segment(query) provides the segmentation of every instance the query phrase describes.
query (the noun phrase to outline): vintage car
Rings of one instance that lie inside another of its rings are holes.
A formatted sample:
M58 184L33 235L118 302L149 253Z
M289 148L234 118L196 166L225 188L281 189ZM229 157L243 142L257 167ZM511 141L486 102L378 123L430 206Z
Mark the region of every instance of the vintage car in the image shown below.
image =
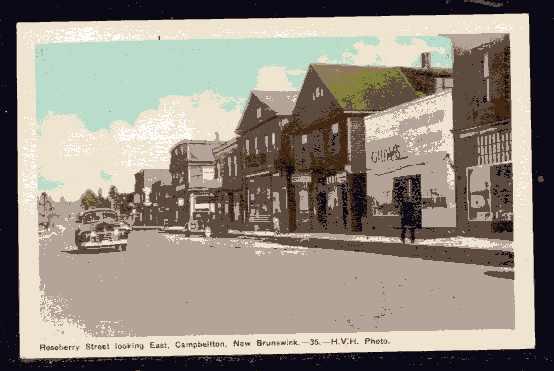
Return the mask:
M81 250L96 248L113 248L125 251L127 247L127 242L128 236L131 230L130 226L119 220L117 213L113 210L109 208L96 208L84 211L78 218L78 226L75 232L75 243L78 249Z
M213 214L209 212L199 211L195 211L191 219L183 225L171 226L164 226L160 229L164 232L173 233L181 233L188 237L194 234L197 235L201 235L207 237L221 237L226 235L227 231L227 226L223 223L215 219Z

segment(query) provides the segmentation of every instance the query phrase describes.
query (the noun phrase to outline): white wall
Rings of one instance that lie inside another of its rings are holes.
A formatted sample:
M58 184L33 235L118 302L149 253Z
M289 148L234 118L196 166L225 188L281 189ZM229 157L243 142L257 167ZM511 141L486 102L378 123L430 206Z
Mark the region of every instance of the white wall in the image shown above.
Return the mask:
M421 174L422 197L432 197L431 192L446 198L446 207L427 207L422 210L422 223L424 227L454 227L456 222L454 185L455 179L452 165L454 160L453 141L452 95L450 89L431 96L424 97L367 117L365 119L366 141L367 194L380 203L390 202L394 177Z

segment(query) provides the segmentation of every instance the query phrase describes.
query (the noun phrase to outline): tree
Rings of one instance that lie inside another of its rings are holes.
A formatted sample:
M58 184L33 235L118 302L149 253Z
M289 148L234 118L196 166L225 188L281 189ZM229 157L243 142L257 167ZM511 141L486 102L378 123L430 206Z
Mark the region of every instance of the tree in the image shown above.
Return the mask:
M92 190L88 189L87 189L81 197L81 207L86 210L92 207L97 207L98 199L94 192Z

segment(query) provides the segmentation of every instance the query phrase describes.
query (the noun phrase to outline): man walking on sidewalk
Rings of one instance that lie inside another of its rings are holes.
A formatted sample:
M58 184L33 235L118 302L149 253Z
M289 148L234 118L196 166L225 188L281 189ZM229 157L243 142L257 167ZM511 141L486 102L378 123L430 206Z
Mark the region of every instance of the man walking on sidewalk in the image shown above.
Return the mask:
M410 240L412 244L415 242L415 229L418 224L416 218L416 209L413 201L409 200L403 200L401 204L400 210L401 226L401 238L403 245L405 242L407 228L410 232Z

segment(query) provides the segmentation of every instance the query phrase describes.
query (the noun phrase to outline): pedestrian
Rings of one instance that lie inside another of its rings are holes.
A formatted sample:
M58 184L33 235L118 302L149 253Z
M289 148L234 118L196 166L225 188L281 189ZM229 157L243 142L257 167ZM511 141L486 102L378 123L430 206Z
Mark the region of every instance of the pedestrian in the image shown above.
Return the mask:
M273 221L274 233L277 235L281 234L280 233L280 222L278 216L274 215L276 216L273 216Z
M413 202L409 200L404 200L401 204L400 212L401 224L401 239L403 244L405 243L406 233L408 229L410 232L410 240L412 244L415 242L415 233L416 223L415 221L416 217L416 213L415 206Z

